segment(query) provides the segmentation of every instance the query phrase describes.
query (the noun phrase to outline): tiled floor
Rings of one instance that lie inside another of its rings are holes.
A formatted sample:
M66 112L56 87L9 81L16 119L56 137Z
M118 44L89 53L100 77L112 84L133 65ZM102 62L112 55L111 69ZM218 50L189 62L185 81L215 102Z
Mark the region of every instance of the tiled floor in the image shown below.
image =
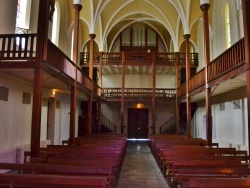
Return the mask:
M128 141L128 145L120 176L117 188L167 188L169 187L166 182L154 158L149 149L147 141Z

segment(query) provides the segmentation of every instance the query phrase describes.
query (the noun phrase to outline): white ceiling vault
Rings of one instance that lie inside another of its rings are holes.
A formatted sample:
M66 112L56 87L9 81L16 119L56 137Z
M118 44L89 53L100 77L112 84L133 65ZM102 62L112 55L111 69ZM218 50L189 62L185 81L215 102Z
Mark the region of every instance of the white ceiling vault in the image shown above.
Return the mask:
M81 47L89 40L89 34L96 34L95 42L96 42L100 51L108 52L111 48L120 32L127 27L136 22L140 21L152 27L157 32L164 42L166 48L171 50L173 52L178 52L181 44L184 40L183 35L187 34L191 34L191 40L195 47L197 43L198 22L199 23L202 17L202 12L200 9L200 0L82 0L82 9L80 13L80 27L82 32ZM69 30L73 30L74 14L72 7L72 1L66 0L67 4L69 16L68 22ZM212 6L214 0L210 0L211 6Z

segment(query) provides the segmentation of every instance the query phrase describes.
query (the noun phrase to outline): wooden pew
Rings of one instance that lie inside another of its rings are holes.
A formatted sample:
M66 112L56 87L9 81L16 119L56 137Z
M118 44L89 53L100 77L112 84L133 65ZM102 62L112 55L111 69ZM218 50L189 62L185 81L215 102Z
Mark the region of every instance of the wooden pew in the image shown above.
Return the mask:
M117 176L117 172L109 166L101 166L97 165L95 166L93 165L89 166L69 165L64 165L44 164L26 164L6 163L0 163L0 169L9 170L12 172L17 172L21 174L43 174L64 175L70 175L93 176L106 177L109 184L110 185L114 186L117 182L118 178Z
M250 175L250 169L246 167L203 167L199 168L182 168L178 169L178 173L173 176L173 180L174 184L181 185L181 187L192 178L228 178L245 177L249 175Z
M209 178L191 178L189 182L189 187L192 188L229 188L249 188L250 186L250 179L248 178L217 178L213 179Z
M12 188L16 186L24 188L30 187L35 188L41 187L52 188L84 188L108 188L109 186L106 178L104 177L93 177L71 176L53 175L35 174L0 174L0 187L7 187Z
M224 157L219 156L216 158L198 159L191 159L187 161L186 159L180 160L173 160L173 166L172 177L176 177L180 174L179 170L182 169L187 169L208 168L213 168L218 167L216 168L235 167L242 167L241 161L236 157L234 156L229 159L228 157L228 159ZM180 183L176 180L178 180L178 178L173 178L173 182L171 182L173 185L173 187L178 187L176 186ZM190 177L194 177L194 174L191 174L189 178L187 174L185 177L187 179L191 178ZM220 173L217 177L221 177ZM200 173L199 175L196 176L200 176ZM214 175L213 178L215 177Z

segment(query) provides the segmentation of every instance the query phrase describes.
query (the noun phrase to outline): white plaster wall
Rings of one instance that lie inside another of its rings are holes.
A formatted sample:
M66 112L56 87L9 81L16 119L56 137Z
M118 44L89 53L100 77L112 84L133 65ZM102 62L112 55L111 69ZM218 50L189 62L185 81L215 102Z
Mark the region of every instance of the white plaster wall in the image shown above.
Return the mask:
M0 14L1 12L0 21L1 25L0 30L0 34L14 34L15 32L16 17L17 9L17 0L0 0Z
M242 36L242 32L240 28L242 25L241 18L237 16L239 14L237 9L236 2L237 1L228 0L224 0L222 1L215 1L213 13L213 26L212 24L213 32L213 39L212 44L211 44L213 48L212 53L213 51L213 57L215 58L220 55L220 54L226 50L225 21L224 22L225 17L224 13L225 5L227 2L229 6L230 18L230 25L231 39L231 43L232 45L239 40Z
M102 80L102 87L105 88L105 87L108 88L120 88L122 83L122 81L121 83L122 79L121 75L103 75Z
M9 88L9 94L8 101L0 100L0 112L1 116L0 121L0 143L2 143L0 146L0 161L7 162L13 162L16 158L16 149L21 147L22 151L30 149L31 133L32 107L32 99L30 104L22 104L22 98L23 92L27 92L33 94L33 84L20 79L5 73L0 72L0 86L3 86ZM61 104L60 109L56 109L55 126L55 137L54 144L61 144L63 140L69 139L69 128L70 96L60 94L56 94L56 100L59 100ZM47 113L48 107L42 106L41 121L41 145L42 143L44 148L49 141L47 141ZM77 137L78 129L78 122L79 108L77 107L76 111L76 125L75 134ZM49 98L50 94L50 90L43 89L43 97ZM80 106L80 101L77 101L77 105Z
M168 88L172 89L176 88L176 80L175 75L157 75L156 78L156 88Z
M152 88L153 84L152 77L152 75L125 75L125 88ZM121 88L122 80L122 79L121 75L103 75L102 82L102 87L105 88L105 87L110 88ZM175 88L175 75L157 75L156 78L156 88Z
M19 145L24 145L30 142L31 126L31 116L32 104L22 104L22 98L23 92L27 92L32 93L32 88L31 90L32 85L26 82L14 77L9 77L11 76L1 73L0 74L0 85L9 88L9 96L8 101L4 101L0 100L0 115L1 113L0 124L1 130L0 135L1 149L4 149L16 147Z
M220 111L220 105L216 104L212 105L212 111L213 133L213 142L218 142L220 147L236 147L237 149L241 149L248 150L248 144L246 138L248 137L247 132L248 132L247 123L247 107L246 98L241 100L241 109L234 109L234 105L232 101L225 102L225 111ZM204 115L206 114L205 107L199 107L196 111L193 119L194 133L195 137L198 137L206 139L206 126L204 120Z

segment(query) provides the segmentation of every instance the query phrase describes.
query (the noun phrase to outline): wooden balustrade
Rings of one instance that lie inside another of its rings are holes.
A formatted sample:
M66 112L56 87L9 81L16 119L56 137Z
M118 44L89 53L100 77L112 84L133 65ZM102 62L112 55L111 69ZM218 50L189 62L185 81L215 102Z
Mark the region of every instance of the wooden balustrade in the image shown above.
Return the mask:
M177 96L179 98L186 95L186 83L182 84L178 89Z
M208 65L208 84L217 78L218 78L230 72L232 72L237 68L244 65L245 56L244 49L244 39L242 39L239 41L215 59ZM188 83L189 85L189 92L190 92L203 86L205 86L205 69L203 68L190 79ZM178 98L185 97L186 93L186 83L185 83L178 88ZM237 73L233 74L237 76Z
M5 35L0 35L0 60L16 60L20 61L29 60L35 60L36 54L36 34L7 34Z
M124 91L124 96L127 97L152 97L153 89L149 88L125 88ZM176 94L176 90L174 89L165 89L160 88L156 89L156 97L159 98L175 98ZM103 88L102 91L102 97L107 97L105 98L114 97L121 97L121 88Z
M179 61L177 65L177 66L181 66L185 67L185 60L186 58L185 53L177 53L179 54L173 53L155 53L155 59L156 65L171 66L175 66L176 64L176 55L180 56L179 57ZM125 52L125 62L130 63L137 62L148 63L152 63L153 59L153 53L149 53L145 52L144 53L138 52ZM108 64L121 64L121 52L116 52L114 53L103 53L102 56L103 65ZM89 53L82 52L80 56L80 64L83 65L88 65L89 59ZM198 53L191 53L190 58L191 66L198 66ZM94 56L94 62L98 64L100 59L99 54L95 53Z
M192 91L204 85L205 81L205 71L206 70L202 69L191 78L188 83L189 85L189 91Z
M245 57L244 44L244 40L242 39L239 41L223 53L211 62L208 66L208 80L210 81L232 70L238 66L242 65L243 62L244 64Z

